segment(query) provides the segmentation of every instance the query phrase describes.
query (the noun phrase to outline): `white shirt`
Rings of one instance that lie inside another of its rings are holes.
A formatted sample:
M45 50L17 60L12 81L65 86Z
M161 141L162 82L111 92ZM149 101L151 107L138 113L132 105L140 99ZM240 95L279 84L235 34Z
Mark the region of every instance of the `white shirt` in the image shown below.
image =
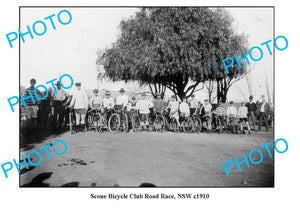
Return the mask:
M137 109L138 109L140 114L149 114L150 112L149 108L153 107L153 103L149 100L145 99L143 100L139 100L137 103Z
M235 106L229 106L227 110L227 115L230 117L236 117L237 115L237 110Z
M187 103L183 102L182 102L179 107L180 112L181 112L182 114L183 112L186 117L190 116L190 112L189 105Z
M190 108L197 108L198 106L198 101L194 98L195 99L191 99L189 103L190 103Z
M238 117L241 118L247 118L248 110L246 106L241 106L240 108L239 106L238 113Z
M58 89L56 94L54 94L54 100L63 101L65 99L68 94L67 92L62 89L59 90Z
M266 103L267 102L263 102L261 106L260 112L265 112L265 108L264 107Z
M75 105L74 106L74 109L79 109L88 108L88 98L84 90L82 89L78 90L76 89L73 94L72 100L71 102L71 106Z
M90 106L93 107L100 107L102 104L102 100L100 96L99 95L97 96L92 96L90 102Z
M208 103L209 104L205 104L203 105L205 113L206 112L211 112L212 106L212 105Z
M103 103L103 107L108 109L112 109L113 108L115 104L113 98L111 97L107 98L106 96L102 101Z
M116 100L116 105L118 105L127 106L128 102L128 96L124 94L125 95L119 95Z

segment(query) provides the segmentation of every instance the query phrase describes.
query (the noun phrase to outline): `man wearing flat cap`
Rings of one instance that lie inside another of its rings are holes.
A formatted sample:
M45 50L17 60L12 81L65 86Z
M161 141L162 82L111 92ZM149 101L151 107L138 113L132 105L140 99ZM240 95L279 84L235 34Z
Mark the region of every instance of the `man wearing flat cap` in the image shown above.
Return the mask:
M105 94L105 96L102 101L102 104L105 111L105 115L107 122L112 112L110 111L114 108L115 104L114 99L110 96L110 92L108 91L106 91Z
M73 106L75 111L76 123L75 129L80 130L85 130L85 119L86 111L88 107L88 98L84 90L82 90L80 81L79 83L78 81L76 84L75 82L76 89L73 94L72 100L70 106Z
M99 92L98 89L94 89L93 92L93 96L91 97L90 104L91 109L100 109L102 105L102 100L98 93Z
M122 106L122 108L126 107L128 103L128 97L125 93L125 92L124 88L122 88L119 90L120 94L117 98L116 101L116 105L121 106Z

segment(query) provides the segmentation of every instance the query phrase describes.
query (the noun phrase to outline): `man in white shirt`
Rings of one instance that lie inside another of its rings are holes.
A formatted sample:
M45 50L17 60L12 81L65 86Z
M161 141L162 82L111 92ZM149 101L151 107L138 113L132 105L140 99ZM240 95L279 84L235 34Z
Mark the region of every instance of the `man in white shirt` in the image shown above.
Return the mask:
M139 111L141 118L141 123L142 131L146 126L147 131L149 128L149 116L150 110L149 108L153 107L153 103L151 101L146 99L146 93L142 93L142 99L137 102L137 108Z
M211 116L212 105L209 103L208 99L206 99L205 98L203 107L204 111L204 115L207 116Z
M62 89L60 84L58 80L56 84L57 92L58 93L54 93L53 97L54 115L54 129L60 129L63 122L64 118L66 115L65 104L69 95L68 94L65 90Z
M181 124L184 120L184 119L189 117L190 115L190 109L188 104L187 101L186 97L183 97L182 100L184 102L180 103L179 109L180 113L180 117L179 121Z
M92 110L96 109L100 109L102 104L102 100L98 93L98 89L94 89L93 92L94 96L91 97L90 102L90 106Z
M82 83L78 82L76 84L75 82L76 89L73 94L73 96L70 104L74 109L75 110L76 124L75 128L78 130L78 129L85 130L85 119L86 111L88 107L88 98L84 90L81 89L81 84Z
M112 113L111 111L114 107L115 104L113 99L114 98L110 97L110 93L111 92L107 91L105 92L105 96L102 101L102 105L104 109L104 111L105 117L107 122L109 118Z
M230 104L228 108L227 109L227 113L226 113L228 117L228 118L227 122L229 123L231 122L234 127L233 132L234 133L236 133L236 127L237 123L236 125L237 110L235 106L234 107L234 102L232 101L230 101Z
M125 95L125 91L124 88L122 88L119 90L120 94L117 98L116 101L116 105L121 106L123 107L121 108L125 108L127 106L128 102L128 97L129 96Z
M170 118L173 117L174 117L177 123L178 127L180 126L179 119L179 102L176 100L176 96L174 95L171 96L171 101L169 103L167 108L170 109Z
M198 101L195 99L195 95L193 94L192 93L191 98L189 102L190 108L190 113L191 115L195 114L196 110L198 106Z
M243 132L244 134L243 128L243 124L246 123L248 130L249 134L251 133L250 130L250 128L248 120L248 109L245 105L245 103L243 100L241 103L241 107L239 107L238 111L237 116L239 119L240 124L240 128L241 132Z

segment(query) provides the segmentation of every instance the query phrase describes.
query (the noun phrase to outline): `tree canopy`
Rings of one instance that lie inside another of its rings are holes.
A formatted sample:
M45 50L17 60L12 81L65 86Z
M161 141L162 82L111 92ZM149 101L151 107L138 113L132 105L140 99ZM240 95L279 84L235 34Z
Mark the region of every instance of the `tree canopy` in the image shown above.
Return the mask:
M114 81L124 80L125 81L137 81L142 84L149 84L152 93L159 92L165 93L166 87L175 93L180 99L184 96L189 96L196 91L198 85L208 80L221 81L224 79L233 79L245 73L245 68L240 69L236 66L232 66L228 75L222 63L223 59L237 55L242 55L242 51L247 51L245 36L236 34L233 29L232 23L233 19L226 10L217 8L195 7L173 7L171 8L142 8L132 17L127 20L122 20L120 24L120 33L116 42L100 57L96 61L102 61L105 71L105 75Z

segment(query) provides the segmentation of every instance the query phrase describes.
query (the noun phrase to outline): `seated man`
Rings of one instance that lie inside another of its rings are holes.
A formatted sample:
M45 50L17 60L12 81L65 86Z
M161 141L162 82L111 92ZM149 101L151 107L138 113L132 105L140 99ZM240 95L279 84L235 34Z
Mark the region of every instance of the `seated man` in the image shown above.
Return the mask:
M237 116L239 119L241 133L242 131L244 134L243 125L245 123L246 123L248 130L249 134L251 133L250 131L250 127L248 121L248 110L246 106L245 107L245 102L243 102L245 101L241 102L241 107L239 107L238 111Z
M227 113L226 113L228 117L227 123L230 125L230 124L233 125L234 129L233 127L233 133L236 133L236 124L237 110L235 106L233 104L235 103L232 101L230 101L230 104L227 110Z

